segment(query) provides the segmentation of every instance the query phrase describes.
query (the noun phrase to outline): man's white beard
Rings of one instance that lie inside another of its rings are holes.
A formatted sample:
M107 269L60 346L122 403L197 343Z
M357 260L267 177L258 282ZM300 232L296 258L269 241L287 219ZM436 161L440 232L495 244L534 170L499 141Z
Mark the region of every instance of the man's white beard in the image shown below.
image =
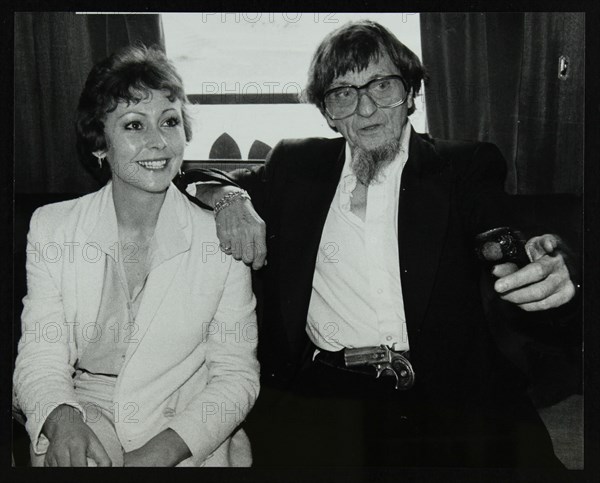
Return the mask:
M379 177L381 170L391 162L397 155L400 149L400 140L394 140L374 149L367 150L357 147L352 151L352 157L351 166L352 170L359 181L366 186L380 181Z

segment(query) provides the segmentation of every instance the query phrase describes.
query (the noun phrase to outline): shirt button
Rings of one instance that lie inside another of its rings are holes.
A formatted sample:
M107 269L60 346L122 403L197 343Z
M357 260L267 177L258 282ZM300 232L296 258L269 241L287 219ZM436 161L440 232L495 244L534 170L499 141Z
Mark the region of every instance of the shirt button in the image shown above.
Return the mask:
M386 339L388 341L390 341L394 338L391 336L387 336Z
M378 289L377 292L378 294L382 294L383 292L383 290L382 289Z

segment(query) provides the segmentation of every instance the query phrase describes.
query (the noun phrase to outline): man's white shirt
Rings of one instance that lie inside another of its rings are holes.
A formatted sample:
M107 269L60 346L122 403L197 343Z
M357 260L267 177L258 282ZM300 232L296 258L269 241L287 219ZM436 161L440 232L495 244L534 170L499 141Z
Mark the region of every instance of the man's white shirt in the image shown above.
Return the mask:
M395 159L381 170L377 182L368 185L366 215L364 221L351 211L351 196L358 180L351 169L351 151L346 143L345 164L324 227L319 247L308 314L307 335L318 348L330 351L337 351L345 347L360 347L382 345L395 346L396 350L409 350L400 274L398 243L398 210L400 186L402 171L407 160L411 127L407 120L401 136L400 150Z

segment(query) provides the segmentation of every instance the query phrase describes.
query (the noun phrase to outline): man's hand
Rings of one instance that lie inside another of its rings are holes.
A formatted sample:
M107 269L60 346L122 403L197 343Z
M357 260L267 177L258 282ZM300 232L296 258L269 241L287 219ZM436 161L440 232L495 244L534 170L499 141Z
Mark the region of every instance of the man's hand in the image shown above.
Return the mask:
M173 467L185 459L192 455L188 447L181 437L172 428L168 428L158 434L141 447L133 451L124 453L124 467Z
M217 235L219 239L221 250L225 253L230 254L237 260L242 260L256 271L265 265L267 252L266 245L266 227L265 223L256 212L251 202L246 199L237 199L233 203L219 211L216 216Z
M570 277L569 271L565 262L565 256L560 247L560 241L555 235L544 235L535 237L527 241L525 248L531 262L519 270L515 264L511 263L500 264L495 266L492 273L499 278L495 283L494 287L503 300L516 304L525 311L539 311L558 307L570 301L575 296L575 286Z
M43 427L43 431L50 443L45 457L44 466L57 467L83 467L88 466L88 457L101 467L113 466L105 449L91 428L84 422L81 414L78 410L71 406L63 404L55 408L49 415Z

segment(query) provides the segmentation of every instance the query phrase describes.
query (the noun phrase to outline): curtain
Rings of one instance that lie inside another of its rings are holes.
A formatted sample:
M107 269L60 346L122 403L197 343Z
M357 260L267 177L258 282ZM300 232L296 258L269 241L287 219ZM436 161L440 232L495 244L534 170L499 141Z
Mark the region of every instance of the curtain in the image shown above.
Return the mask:
M524 194L559 193L581 194L583 165L584 13L491 13L421 13L421 25L423 60L429 71L431 78L425 89L429 129L432 136L453 139L473 139L494 142L508 161L507 192ZM558 60L561 55L569 56L569 73L566 79L558 79Z
M114 50L131 42L140 41L149 44L164 45L159 15L80 15L70 12L16 12L14 19L14 88L15 124L14 139L15 193L67 193L82 194L97 190L101 185L84 168L79 162L76 150L74 122L78 97L93 64L105 57Z

